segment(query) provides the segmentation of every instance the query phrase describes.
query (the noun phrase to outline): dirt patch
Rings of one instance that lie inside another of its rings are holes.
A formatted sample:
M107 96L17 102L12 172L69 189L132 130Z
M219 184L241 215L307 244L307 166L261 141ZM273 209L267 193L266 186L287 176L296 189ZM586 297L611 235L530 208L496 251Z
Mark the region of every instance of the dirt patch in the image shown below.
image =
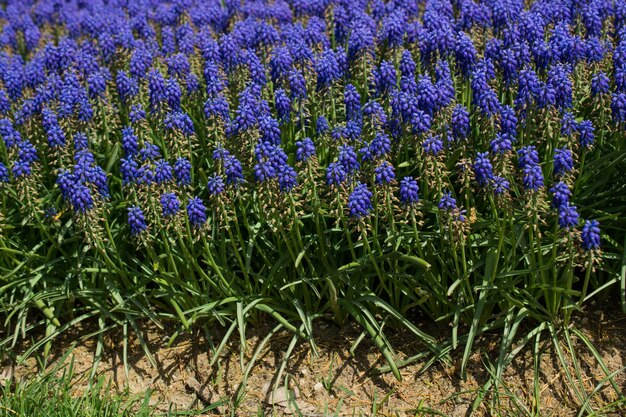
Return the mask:
M372 369L385 365L384 358L366 336L351 354L350 347L361 334L356 324L340 328L331 323L319 321L316 328L316 354L308 343L295 342L289 332L278 332L262 345L272 328L266 325L248 329L243 347L236 330L212 366L215 351L224 335L223 329L212 329L182 335L168 348L169 334L146 324L141 333L154 359L155 367L140 346L137 335L131 334L124 367L123 331L112 331L106 335L96 373L111 379L118 389L127 389L133 394L142 394L149 389L153 390L152 401L158 409L198 410L210 403L222 402L214 414L248 415L253 414L298 415L297 407L302 415L428 415L437 412L450 416L469 416L477 398L483 397L474 415L523 415L527 414L561 416L576 415L586 401L592 410L600 410L619 399L619 391L626 392L626 379L621 371L616 374L613 385L605 381L607 373L617 372L626 365L626 316L598 313L579 318L575 325L595 347L596 353L589 349L582 339L571 333L571 344L560 334L557 346L546 331L538 341L532 339L498 378L493 378L500 347L499 334L490 334L477 339L465 381L458 374L463 345L453 352L451 361L436 363L421 373L427 358L400 369L403 379L400 383L390 373L371 375ZM97 338L77 343L72 353L74 368L77 377L76 392L86 389L88 377L94 364ZM388 333L399 359L410 357L425 349L404 333ZM56 342L47 362L51 367L78 337L91 329L83 328L66 334ZM28 378L39 370L36 358L30 358L14 370L17 378ZM441 338L449 337L444 328L440 329ZM285 354L291 350L289 360L283 365ZM599 365L596 355L602 359L605 369Z

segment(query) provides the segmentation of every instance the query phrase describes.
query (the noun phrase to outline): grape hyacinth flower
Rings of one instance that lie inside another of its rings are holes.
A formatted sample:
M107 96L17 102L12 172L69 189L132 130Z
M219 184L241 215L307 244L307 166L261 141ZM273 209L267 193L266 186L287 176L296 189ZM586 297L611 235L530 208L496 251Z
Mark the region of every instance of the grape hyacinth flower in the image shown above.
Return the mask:
M360 219L369 215L373 207L371 202L372 192L368 188L366 184L358 182L351 194L350 194L348 202L348 207L350 216L355 218Z
M339 150L339 154L338 161L343 167L346 173L351 174L359 170L361 164L358 162L357 155L353 147L348 145L342 145Z
M417 182L414 178L406 176L402 179L400 183L399 191L400 195L400 201L405 204L409 205L417 203L419 200L419 187Z
M544 180L543 173L540 166L537 164L530 164L523 167L523 178L522 178L524 189L531 191L537 191L544 186Z
M294 168L290 166L285 164L278 167L277 172L277 177L279 185L280 192L288 192L292 190L297 184L297 173Z
M455 139L465 139L469 133L470 129L470 121L469 114L467 110L463 105L459 104L453 109L451 122L453 134Z
M343 165L339 162L331 162L328 166L326 173L326 181L329 186L337 187L343 183L346 179L348 175Z
M581 235L583 248L588 251L599 249L600 245L600 233L599 222L595 220L586 221L582 229Z
M330 128L328 121L324 116L319 116L316 121L316 131L318 135L322 135L326 133L327 133Z
M169 181L173 179L173 172L172 167L168 162L163 159L156 161L155 166L155 180L158 184L162 184Z
M31 174L31 164L29 161L18 159L13 165L11 170L14 177L15 178L29 177Z
M490 143L490 148L491 152L503 154L511 150L512 150L512 143L513 141L511 137L508 133L501 133L497 132L495 140L494 138Z
M591 85L592 96L602 96L610 91L610 81L608 77L604 72L600 71L600 72L594 74L592 78Z
M626 92L621 92L612 94L611 106L612 116L614 121L618 123L626 123Z
M560 206L558 210L558 222L560 228L569 230L577 225L579 217L576 206L570 205L569 203L565 203Z
M144 214L140 207L136 206L128 207L128 223L130 227L131 233L133 236L137 236L143 231L147 229L147 226Z
M223 177L220 175L216 174L208 178L207 188L210 196L214 196L218 195L224 192L226 186Z
M491 184L493 188L494 193L496 196L500 196L506 193L510 188L510 184L508 180L501 176L494 176L491 181Z
M139 166L137 162L133 159L127 158L121 158L120 162L120 172L122 176L123 184L124 185L130 184L134 182L137 177Z
M393 166L389 162L385 161L383 163L376 167L374 171L375 173L375 183L378 185L388 184L392 183L395 179L395 172Z
M438 204L438 208L441 210L448 211L453 210L457 208L456 203L456 199L452 197L452 195L450 191L446 191L442 196Z
M436 156L440 154L443 150L443 142L440 135L433 135L426 138L422 144L424 151L428 154Z
M178 185L191 185L191 163L185 158L180 157L176 161L174 167L174 172L176 179Z
M576 122L573 114L569 112L564 112L561 121L561 135L566 136L571 136L576 129Z
M228 155L224 160L224 166L226 178L226 184L231 185L237 186L244 181L243 170L241 164L237 158L232 155Z
M180 209L180 201L174 193L164 193L160 198L160 202L162 210L162 215L165 217L174 216Z
M563 182L559 182L553 186L550 190L553 195L552 203L553 207L558 208L562 205L569 203L569 199L573 196L567 184Z
M70 202L72 207L75 212L80 213L84 213L92 208L94 204L90 189L86 186L77 182L73 184L70 190Z
M188 198L190 199L186 207L189 223L194 227L199 227L205 224L207 220L206 209L202 201L197 197Z
M563 175L572 171L574 164L573 159L573 155L571 150L567 148L556 148L554 152L554 175Z
M493 178L493 168L491 162L488 157L488 153L486 152L484 153L478 153L473 166L477 181L479 185L483 185L487 184L489 180Z
M301 141L296 141L296 160L299 161L305 162L307 161L316 154L316 150L315 146L313 142L310 138L306 138Z
M122 148L127 156L130 157L134 156L138 151L138 139L134 132L132 127L126 127L122 129Z
M0 183L6 183L10 180L8 168L1 162L0 163Z
M579 142L581 146L586 147L590 147L593 143L595 138L594 131L595 130L590 120L583 120L575 126L575 128L579 135Z

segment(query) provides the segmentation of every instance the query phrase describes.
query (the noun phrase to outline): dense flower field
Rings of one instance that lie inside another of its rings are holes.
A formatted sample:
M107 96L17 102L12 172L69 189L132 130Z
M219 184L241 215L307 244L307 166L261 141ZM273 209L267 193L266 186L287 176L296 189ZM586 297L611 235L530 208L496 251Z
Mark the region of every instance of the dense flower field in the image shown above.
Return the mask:
M42 325L47 334L33 349L84 319L97 318L102 333L113 325L138 330L137 320L147 318L178 333L196 325L218 322L245 338L245 322L270 318L314 346L315 319L356 320L384 354L392 371L399 377L393 351L381 330L385 324L411 332L433 358L443 358L458 346L464 347L463 372L476 335L496 329L503 330L502 367L522 321L532 326L523 342L545 331L554 332L593 296L613 297L625 282L615 261L622 257L626 202L626 2L605 0L422 0L130 1L41 1L13 1L1 12L0 55L0 302L5 310L5 347ZM426 318L451 327L451 338L443 343L415 324Z

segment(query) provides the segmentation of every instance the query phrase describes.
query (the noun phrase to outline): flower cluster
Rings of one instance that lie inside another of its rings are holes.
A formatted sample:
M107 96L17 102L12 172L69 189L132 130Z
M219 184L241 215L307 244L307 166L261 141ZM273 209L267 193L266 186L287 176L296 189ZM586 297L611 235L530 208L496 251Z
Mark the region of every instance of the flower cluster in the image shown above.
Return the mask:
M0 58L0 135L4 143L0 164L0 191L31 181L33 172L41 173L52 203L58 195L78 215L84 215L100 203L127 210L128 229L133 236L152 230L162 220L186 214L188 224L196 228L211 220L214 206L232 198L251 202L259 192L277 192L269 198L298 206L313 195L349 218L364 219L373 213L377 200L371 190L382 189L395 195L398 210L415 209L417 201L427 201L445 211L477 210L479 216L492 216L488 193L499 197L496 204L516 204L545 199L544 187L550 190L553 222L568 231L580 228L575 177L584 166L577 164L607 136L600 129L608 119L623 136L626 120L626 8L604 2L570 7L561 2L538 0L529 7L499 0L479 4L429 0L418 6L412 2L355 2L340 0L301 2L142 2L126 6L118 2L74 3L41 0L9 5L2 17L7 19L0 42L4 48ZM580 241L585 250L599 247L597 222L585 221ZM590 84L590 100L581 101L579 87ZM52 37L47 28L61 23L65 27Z

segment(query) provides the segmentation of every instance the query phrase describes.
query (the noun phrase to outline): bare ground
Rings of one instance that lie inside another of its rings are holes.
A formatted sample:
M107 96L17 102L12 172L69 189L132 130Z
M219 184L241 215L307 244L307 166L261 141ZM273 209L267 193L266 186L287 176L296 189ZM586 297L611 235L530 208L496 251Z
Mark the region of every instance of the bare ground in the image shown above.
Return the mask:
M167 341L171 333L148 325L142 331L156 362L155 368L139 345L137 336L131 333L128 354L128 375L123 362L123 336L121 331L110 331L104 338L104 347L96 373L110 379L119 390L127 389L132 394L142 394L149 389L154 391L151 400L158 409L196 410L205 408L209 403L221 402L220 406L207 415L346 415L433 415L435 411L447 416L492 415L576 416L590 393L589 406L601 415L626 415L626 408L604 408L620 399L618 391L626 392L626 379L623 372L616 373L613 386L605 380L606 375L618 371L626 365L626 316L597 312L577 319L576 325L591 341L606 366L604 371L593 354L579 338L573 336L571 348L561 337L557 350L548 332L544 332L538 343L540 365L535 376L534 353L535 339L523 348L503 374L498 385L490 384L489 364L498 360L500 336L496 333L482 337L475 342L475 354L470 358L466 380L458 375L463 346L456 350L450 363L439 362L420 373L427 359L401 368L402 382L397 381L391 373L371 375L371 369L385 365L384 358L366 336L351 355L350 347L361 333L355 324L342 328L319 320L316 328L317 356L306 342L296 343L279 381L278 371L293 339L289 332L278 332L261 348L243 389L244 372L262 341L273 327L261 325L246 332L245 354L242 362L239 335L235 332L214 365L209 365L225 331L218 328L181 335L169 348ZM72 345L77 394L85 389L93 366L97 338L77 341L88 329L75 329L56 341L47 360L48 367L53 366ZM423 347L406 335L389 331L388 336L398 358L402 359L422 351ZM39 371L38 361L32 357L14 369L16 378L28 378ZM475 413L471 412L473 402L486 392ZM448 329L431 329L445 339L449 337ZM559 359L559 348L567 366Z

